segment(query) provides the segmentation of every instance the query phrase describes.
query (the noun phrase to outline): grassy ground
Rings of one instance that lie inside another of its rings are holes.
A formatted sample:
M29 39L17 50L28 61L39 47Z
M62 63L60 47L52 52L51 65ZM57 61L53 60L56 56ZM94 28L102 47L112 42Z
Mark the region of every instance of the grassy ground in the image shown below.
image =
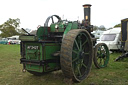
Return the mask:
M22 73L22 64L21 66L19 59L20 61L20 50L19 45L0 45L0 85L67 85L66 81L65 80L64 76L61 70L53 72L51 72L48 74L38 77L31 74L27 72L26 73ZM122 53L114 53L110 55L110 59L109 64L107 68L99 69L95 68L94 64L93 66L92 64L92 69L89 75L89 77L80 83L75 83L72 85L128 85L128 62L114 62L115 58L116 58Z

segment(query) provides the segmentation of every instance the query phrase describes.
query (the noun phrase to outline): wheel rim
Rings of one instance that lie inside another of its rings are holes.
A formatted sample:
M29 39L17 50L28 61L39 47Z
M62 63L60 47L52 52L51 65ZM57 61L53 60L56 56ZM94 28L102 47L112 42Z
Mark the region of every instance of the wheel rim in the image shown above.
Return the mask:
M85 34L86 33L81 33L77 35L74 41L72 52L72 67L74 74L76 78L81 80L82 79L85 77L87 69L88 69L88 63L89 59L88 61L89 58L86 56L89 56L90 51L88 49L90 48L87 46L90 46L89 39Z
M98 47L97 54L96 58L97 58L98 65L102 68L107 66L109 59L109 51L106 45L102 45Z

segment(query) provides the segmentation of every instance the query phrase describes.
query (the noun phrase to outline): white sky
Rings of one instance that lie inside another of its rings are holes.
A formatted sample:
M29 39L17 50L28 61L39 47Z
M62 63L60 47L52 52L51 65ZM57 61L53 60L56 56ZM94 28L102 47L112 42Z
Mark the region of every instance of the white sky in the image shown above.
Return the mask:
M2 24L7 20L10 18L14 19L19 18L21 21L20 28L22 28L37 29L37 26L40 25L44 26L44 23L48 16L53 15L55 14L60 16L62 18L64 14L64 19L67 19L71 21L78 20L78 16L80 21L84 18L83 9L82 5L86 4L90 4L92 5L91 10L91 24L94 25L98 26L103 25L107 28L113 27L114 25L119 24L121 19L128 18L128 8L127 3L128 5L128 0L0 0L0 24Z

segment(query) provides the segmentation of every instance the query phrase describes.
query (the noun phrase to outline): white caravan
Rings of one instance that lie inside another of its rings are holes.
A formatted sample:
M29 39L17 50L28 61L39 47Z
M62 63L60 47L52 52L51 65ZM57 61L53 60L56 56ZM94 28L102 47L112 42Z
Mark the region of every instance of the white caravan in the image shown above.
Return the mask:
M100 36L100 40L96 43L104 43L108 46L109 50L113 51L117 51L121 49L121 36L120 32L121 34L121 29L119 26L118 28L114 28L106 31Z

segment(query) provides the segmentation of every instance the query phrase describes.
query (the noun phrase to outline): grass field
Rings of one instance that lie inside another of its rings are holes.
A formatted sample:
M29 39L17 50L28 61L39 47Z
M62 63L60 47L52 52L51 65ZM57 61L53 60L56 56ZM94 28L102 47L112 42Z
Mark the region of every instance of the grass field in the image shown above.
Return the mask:
M52 72L49 73L39 77L33 75L27 72L25 73L22 72L22 65L20 63L20 49L19 45L0 45L0 85L67 85L67 83L61 70ZM102 69L98 69L93 65L92 64L92 69L87 79L86 79L80 83L75 83L72 85L128 85L128 62L114 62L115 58L116 58L122 53L114 53L110 55L110 59L108 67Z

